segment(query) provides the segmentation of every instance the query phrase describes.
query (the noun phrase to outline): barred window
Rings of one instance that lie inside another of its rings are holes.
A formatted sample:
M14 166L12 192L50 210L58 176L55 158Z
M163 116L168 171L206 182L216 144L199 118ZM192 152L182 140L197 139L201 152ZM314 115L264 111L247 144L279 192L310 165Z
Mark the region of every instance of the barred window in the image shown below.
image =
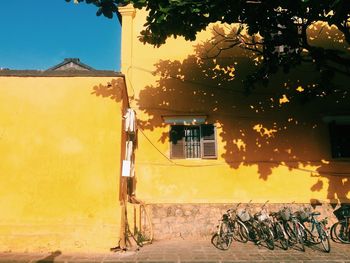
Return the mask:
M197 158L217 158L216 135L215 126L211 124L201 125L172 125L170 131L171 153L171 158L174 159Z

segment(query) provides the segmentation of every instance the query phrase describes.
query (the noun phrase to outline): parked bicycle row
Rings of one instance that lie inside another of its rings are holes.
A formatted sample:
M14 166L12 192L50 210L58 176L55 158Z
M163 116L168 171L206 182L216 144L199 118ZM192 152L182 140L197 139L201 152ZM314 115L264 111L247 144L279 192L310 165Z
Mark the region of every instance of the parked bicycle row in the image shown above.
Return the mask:
M277 247L287 250L292 247L301 251L305 251L305 246L317 246L323 251L328 253L331 249L330 242L330 237L333 241L350 244L350 206L342 206L333 212L338 220L330 229L330 235L327 226L327 218L319 219L320 213L309 207L302 206L294 212L291 205L283 207L277 211L269 213L267 209L268 200L262 206L258 212L252 214L251 209L251 201L242 208L241 202L234 207L228 210L222 216L219 222L217 232L212 236L211 241L216 248L227 251L234 240L243 243L250 241L258 245L262 245L272 250Z

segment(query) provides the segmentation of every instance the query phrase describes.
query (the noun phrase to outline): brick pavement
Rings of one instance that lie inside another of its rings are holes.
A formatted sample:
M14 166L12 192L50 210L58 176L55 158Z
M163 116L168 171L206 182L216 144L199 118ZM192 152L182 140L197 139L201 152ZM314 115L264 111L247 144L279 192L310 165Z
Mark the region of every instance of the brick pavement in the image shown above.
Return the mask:
M272 251L264 247L259 247L251 243L243 244L235 242L229 250L225 251L220 251L212 246L209 239L192 240L190 239L174 239L170 240L156 241L153 244L144 246L139 250L131 249L125 252L107 252L102 254L84 253L67 253L63 252L45 253L22 253L0 252L0 262L32 262L45 263L60 262L79 262L83 263L94 262L102 262L106 263L119 262L158 263L194 263L236 263L259 262L263 263L270 262L280 262L289 263L293 262L304 263L302 262L313 263L319 262L328 263L350 263L350 245L340 244L331 242L332 249L330 253L325 253L317 249L317 247L306 247L306 252L302 252L294 248L285 251L279 248Z

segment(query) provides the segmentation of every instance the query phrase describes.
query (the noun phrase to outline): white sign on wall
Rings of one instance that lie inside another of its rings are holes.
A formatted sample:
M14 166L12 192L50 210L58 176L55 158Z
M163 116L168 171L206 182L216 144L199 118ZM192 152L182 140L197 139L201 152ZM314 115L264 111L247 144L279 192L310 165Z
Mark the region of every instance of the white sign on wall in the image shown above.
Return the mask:
M122 176L126 177L130 177L131 173L130 174L131 168L131 161L125 160L123 160L122 169Z

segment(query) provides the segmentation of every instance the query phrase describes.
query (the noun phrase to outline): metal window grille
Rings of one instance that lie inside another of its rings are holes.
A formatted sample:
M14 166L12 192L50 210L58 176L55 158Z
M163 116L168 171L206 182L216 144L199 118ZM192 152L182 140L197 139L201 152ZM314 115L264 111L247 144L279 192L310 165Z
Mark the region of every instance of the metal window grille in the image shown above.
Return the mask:
M184 127L185 143L185 157L188 158L200 158L200 152L201 154L200 147L200 130L199 126L186 126Z

